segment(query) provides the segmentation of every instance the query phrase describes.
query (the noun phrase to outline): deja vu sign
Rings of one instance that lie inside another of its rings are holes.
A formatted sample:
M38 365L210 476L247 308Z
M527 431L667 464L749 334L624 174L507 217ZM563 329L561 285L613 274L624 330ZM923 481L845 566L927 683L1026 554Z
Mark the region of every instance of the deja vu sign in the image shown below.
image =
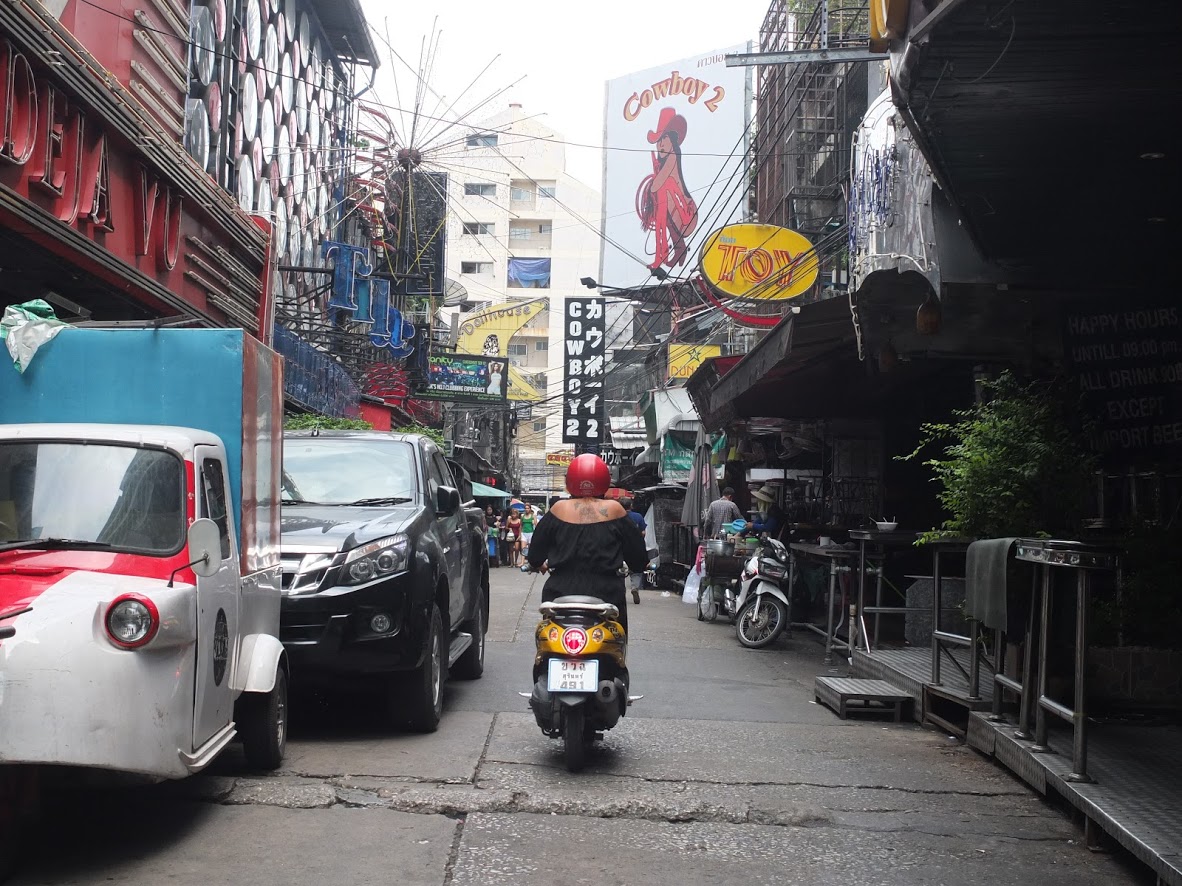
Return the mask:
M564 316L564 398L562 424L562 442L589 445L602 444L604 407L606 310L604 298L568 298L565 303Z

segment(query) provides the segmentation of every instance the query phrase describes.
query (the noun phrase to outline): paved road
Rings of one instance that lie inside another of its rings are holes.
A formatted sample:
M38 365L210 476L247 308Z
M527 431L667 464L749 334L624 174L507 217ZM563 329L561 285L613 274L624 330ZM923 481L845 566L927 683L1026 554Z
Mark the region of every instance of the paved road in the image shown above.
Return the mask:
M284 770L266 778L248 773L235 747L209 773L182 783L129 791L83 791L52 799L18 884L332 884L456 884L554 884L789 884L857 886L908 884L1119 884L1143 882L1121 859L1091 853L1081 845L1081 831L1003 770L942 734L913 726L840 720L812 701L812 677L825 671L819 644L799 635L764 653L739 649L729 626L700 624L678 598L650 591L630 613L634 636L631 654L634 690L646 696L605 740L586 772L573 777L563 769L558 744L541 735L517 690L527 688L538 588L516 570L493 570L493 607L484 680L449 684L445 720L435 736L389 735L364 703L354 699L304 708L295 725Z

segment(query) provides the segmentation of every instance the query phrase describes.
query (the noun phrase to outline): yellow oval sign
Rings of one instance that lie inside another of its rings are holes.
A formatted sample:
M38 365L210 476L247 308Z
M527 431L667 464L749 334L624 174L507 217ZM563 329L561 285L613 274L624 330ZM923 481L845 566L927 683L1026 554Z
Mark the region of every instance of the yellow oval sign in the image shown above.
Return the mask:
M702 275L721 294L744 300L779 300L791 298L805 293L817 279L819 266L817 255L808 239L794 231L773 225L753 224L736 224L722 227L710 235L703 246L700 264Z

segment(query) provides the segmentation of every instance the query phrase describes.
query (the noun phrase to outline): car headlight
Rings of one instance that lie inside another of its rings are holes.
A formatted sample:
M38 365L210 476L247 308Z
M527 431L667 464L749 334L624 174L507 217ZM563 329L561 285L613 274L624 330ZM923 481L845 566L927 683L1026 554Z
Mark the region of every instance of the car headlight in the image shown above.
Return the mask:
M363 584L373 580L406 570L409 560L409 542L407 534L400 534L371 542L354 549L346 555L339 584L348 585Z
M154 602L148 597L138 594L128 593L118 597L108 606L104 619L104 624L109 638L112 643L122 649L135 649L143 646L150 642L156 634L160 625L159 612Z

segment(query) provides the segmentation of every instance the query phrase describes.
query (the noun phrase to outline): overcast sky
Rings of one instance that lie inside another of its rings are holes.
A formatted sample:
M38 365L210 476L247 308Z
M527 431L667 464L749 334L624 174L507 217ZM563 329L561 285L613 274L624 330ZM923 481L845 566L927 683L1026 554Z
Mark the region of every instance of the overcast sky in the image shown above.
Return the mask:
M552 0L453 0L443 5L361 0L374 31L382 63L374 90L380 103L408 108L413 107L416 75L389 52L383 42L388 31L392 48L417 70L423 40L435 30L442 36L429 85L444 101L429 93L423 105L423 114L454 118L457 112L469 113L493 92L517 84L470 116L475 121L505 108L512 100L573 143L602 145L604 82L615 77L750 40L756 40L770 0L725 0L716 4L647 2L643 0L601 0L597 2L557 3ZM599 190L601 184L601 151L567 146L567 172ZM461 98L461 93L478 74L480 80ZM455 113L443 113L458 98Z

